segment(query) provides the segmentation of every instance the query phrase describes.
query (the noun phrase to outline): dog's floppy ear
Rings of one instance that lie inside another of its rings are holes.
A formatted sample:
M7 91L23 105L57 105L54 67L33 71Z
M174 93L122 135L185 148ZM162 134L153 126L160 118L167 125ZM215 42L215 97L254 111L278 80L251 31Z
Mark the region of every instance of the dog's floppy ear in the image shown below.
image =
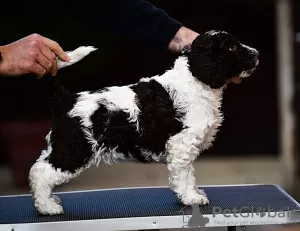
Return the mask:
M226 76L222 66L219 61L217 56L213 54L213 51L209 48L201 46L202 47L193 47L188 57L189 61L190 69L192 75L204 83L215 89L220 88L224 86L226 80Z

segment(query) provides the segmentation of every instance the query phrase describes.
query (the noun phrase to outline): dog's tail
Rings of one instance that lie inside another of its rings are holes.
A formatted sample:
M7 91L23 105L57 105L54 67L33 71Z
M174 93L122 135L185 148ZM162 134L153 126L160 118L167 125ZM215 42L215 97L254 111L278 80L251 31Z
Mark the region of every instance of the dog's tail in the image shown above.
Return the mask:
M50 94L48 104L52 110L53 116L65 116L72 108L74 104L74 102L75 96L69 91L64 87L62 85L58 79L57 78L50 86ZM58 70L63 68L74 64L78 62L95 50L97 50L98 49L92 46L82 46L75 49L76 50L66 52L70 59L67 63L59 59L57 59L57 68Z
M58 70L63 68L74 64L78 62L88 55L92 52L98 49L92 46L82 46L75 49L76 50L66 52L70 59L68 62L65 62L59 59L57 59L57 68Z

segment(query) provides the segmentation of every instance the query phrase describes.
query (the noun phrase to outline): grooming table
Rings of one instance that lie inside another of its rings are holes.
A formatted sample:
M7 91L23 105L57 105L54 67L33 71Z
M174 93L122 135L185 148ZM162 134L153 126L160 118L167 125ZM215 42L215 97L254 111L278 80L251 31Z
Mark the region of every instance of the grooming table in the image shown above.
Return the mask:
M201 186L200 188L205 190L210 200L210 205L202 206L183 206L177 199L174 193L167 187L154 187L132 188L113 189L56 193L62 200L65 211L65 215L45 216L38 215L34 208L31 195L0 196L0 231L81 231L130 230L198 227L226 227L230 230L234 230L238 226L290 224L300 222L300 204L277 185L225 185L223 186Z

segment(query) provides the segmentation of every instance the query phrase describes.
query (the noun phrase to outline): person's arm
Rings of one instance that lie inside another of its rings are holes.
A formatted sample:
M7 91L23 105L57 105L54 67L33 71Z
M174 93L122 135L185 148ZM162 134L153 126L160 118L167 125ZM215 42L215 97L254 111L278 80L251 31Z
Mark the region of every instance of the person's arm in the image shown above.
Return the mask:
M105 28L119 35L137 40L156 47L165 49L168 48L175 52L180 52L183 47L192 41L199 34L185 27L179 22L169 16L166 12L161 9L157 8L150 3L144 0L121 0L99 1L90 0L80 1L65 0L69 8L82 20L100 30Z

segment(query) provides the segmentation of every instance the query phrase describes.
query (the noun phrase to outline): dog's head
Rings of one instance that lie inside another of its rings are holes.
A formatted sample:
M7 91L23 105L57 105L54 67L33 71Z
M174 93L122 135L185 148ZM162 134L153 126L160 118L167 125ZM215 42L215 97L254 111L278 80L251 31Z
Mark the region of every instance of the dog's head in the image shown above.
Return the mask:
M215 89L225 86L230 82L239 83L242 79L250 76L255 70L259 63L259 58L258 60L259 52L255 49L241 43L232 35L223 31L209 31L204 34L198 36L193 42L188 52L188 61L190 66L190 70L193 75L194 76L204 83Z

